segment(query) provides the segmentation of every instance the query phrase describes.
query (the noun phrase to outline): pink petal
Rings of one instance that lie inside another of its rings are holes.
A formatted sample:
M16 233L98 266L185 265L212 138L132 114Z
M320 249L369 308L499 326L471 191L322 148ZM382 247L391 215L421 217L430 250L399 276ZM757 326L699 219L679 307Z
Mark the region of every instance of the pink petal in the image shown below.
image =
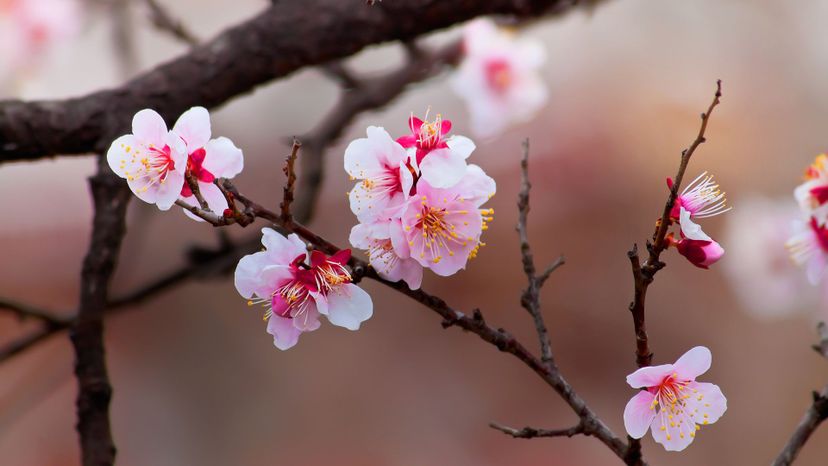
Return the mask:
M687 380L692 381L709 370L712 360L712 356L710 350L703 346L698 346L689 350L676 361L673 365L679 380Z
M346 328L350 330L358 330L361 323L370 318L373 313L373 306L371 298L369 294L357 286L352 284L346 284L336 288L327 294L327 316L329 321L334 325Z
M667 409L661 409L653 420L651 427L651 432L654 440L663 446L668 451L682 451L694 440L696 433L696 425L690 416L684 413L673 415L671 420Z
M715 423L724 413L727 409L727 400L718 386L710 383L701 383L695 382L687 386L690 396L686 401L687 410L693 415L693 420L697 423L703 425Z
M422 178L435 188L448 188L459 182L462 178L466 171L466 163L464 158L449 149L437 149L430 152L422 161L419 166Z
M496 192L496 183L494 179L490 177L478 166L473 164L469 164L466 169L466 173L454 188L465 199L469 200L475 207L479 207L491 198Z
M623 416L625 428L628 434L632 437L638 439L642 438L646 433L656 415L655 407L652 404L655 397L653 394L647 391L641 391L629 400L625 408Z
M229 139L225 137L219 137L208 142L206 146L206 154L202 167L218 178L232 178L242 171L244 164L242 151Z
M626 381L633 388L641 388L654 387L660 385L663 380L674 372L674 368L672 364L666 364L664 365L644 367L637 370L633 373L627 376Z
M173 128L173 132L183 139L187 146L189 152L205 147L210 139L211 135L211 126L209 112L203 107L193 107L180 116Z
M145 109L137 112L132 121L132 131L136 138L143 143L149 145L153 145L160 148L164 146L165 142L165 138L168 132L166 124L163 119L156 111L149 109Z
M292 319L279 317L274 314L268 319L267 332L274 337L274 346L281 350L286 350L296 345L302 332L294 326Z

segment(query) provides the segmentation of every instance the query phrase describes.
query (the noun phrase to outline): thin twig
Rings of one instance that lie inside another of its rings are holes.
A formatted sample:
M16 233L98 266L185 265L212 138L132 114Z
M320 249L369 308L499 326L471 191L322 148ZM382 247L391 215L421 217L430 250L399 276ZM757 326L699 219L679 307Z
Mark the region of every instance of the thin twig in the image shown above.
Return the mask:
M793 434L774 461L772 466L787 466L793 463L802 448L823 421L828 420L828 384L819 392L814 391L812 395L813 401L796 428ZM828 359L828 329L824 322L820 322L817 327L819 342L812 347L822 356Z
M181 21L175 18L160 4L155 0L145 0L149 9L151 21L160 30L168 33L173 37L192 47L198 45L199 41L194 34L187 29Z
M0 298L0 309L4 309L10 311L18 316L20 319L33 318L40 320L48 324L58 324L65 320L52 314L51 312L34 307L30 305L4 298Z
M283 200L280 205L281 211L281 219L283 223L288 224L292 223L291 205L294 199L294 193L296 178L294 166L296 161L301 144L298 140L294 138L291 151L287 158L283 168L286 178L286 182L283 191Z
M515 438L530 439L544 437L572 437L576 435L585 433L584 426L581 424L565 429L558 429L554 430L525 427L518 429L503 425L492 421L489 426Z
M529 196L531 185L529 178L528 164L529 150L529 140L527 139L523 141L523 156L521 160L521 187L518 198L519 219L516 227L520 240L521 255L524 272L527 278L528 284L521 297L521 304L533 318L541 349L542 360L548 367L553 368L555 364L551 347L551 341L543 317L540 304L540 294L541 282L537 276L532 252L528 237L527 224L530 207Z
M653 355L649 347L645 319L645 303L647 290L655 275L665 264L660 261L660 255L668 246L665 242L667 230L671 223L670 214L677 198L680 185L691 157L699 145L705 142L705 133L711 113L719 103L722 95L721 90L721 80L718 80L714 98L706 112L701 114L701 124L698 134L689 147L682 152L679 167L659 221L656 226L651 243L647 243L649 255L646 261L641 265L636 244L628 253L634 280L634 298L629 308L633 316L636 339L636 362L639 367L650 366Z

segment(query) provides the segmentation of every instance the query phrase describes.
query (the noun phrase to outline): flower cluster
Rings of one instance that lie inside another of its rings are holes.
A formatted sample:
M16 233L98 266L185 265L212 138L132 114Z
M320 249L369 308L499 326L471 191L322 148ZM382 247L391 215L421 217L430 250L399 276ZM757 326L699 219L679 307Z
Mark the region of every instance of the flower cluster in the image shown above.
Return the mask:
M295 233L285 237L269 228L262 228L262 243L266 250L242 257L235 271L235 285L239 293L248 300L250 306L261 304L266 310L263 318L267 321L267 332L273 336L275 346L283 351L297 344L300 333L313 331L320 327L319 315L323 315L334 325L357 331L362 322L370 318L373 312L372 300L366 292L352 283L351 276L346 266L351 254L350 250L343 250L329 257L319 251L308 252L305 245Z
M627 382L631 388L643 389L629 401L625 408L623 417L626 430L631 437L641 439L649 429L655 441L663 445L667 451L682 451L696 438L696 433L702 426L714 423L723 415L727 408L727 401L718 386L710 383L697 382L696 378L710 369L712 357L710 351L706 347L698 346L688 351L673 364L645 367L639 369L627 377Z
M119 176L126 179L132 192L143 201L157 205L160 210L167 210L179 199L190 205L197 205L197 201L185 177L189 175L196 181L200 192L212 212L222 214L228 207L227 199L213 181L218 178L231 178L240 173L243 167L243 153L229 139L222 137L211 139L211 126L209 112L202 107L193 107L180 116L172 130L168 130L163 118L153 110L147 109L139 111L134 117L132 123L132 134L121 136L113 142L108 151L107 158L110 168ZM198 221L202 220L185 210L187 215Z
M680 227L680 239L676 240L671 233L668 239L674 247L695 266L706 269L721 258L724 253L724 249L708 235L692 220L715 216L730 210L726 203L725 194L713 180L712 176L704 172L689 184L676 199L670 214L670 220L678 222ZM673 185L672 179L667 179L668 188L672 189Z
M828 220L828 156L821 153L805 171L805 181L794 190L794 195L799 205L802 218L795 222L794 226L795 230L793 236L787 241L786 245L794 262L798 265L805 267L808 279L814 285L819 284L823 279L828 261L828 228L825 224Z
M510 32L499 29L490 19L480 19L471 22L465 27L463 39L464 58L451 83L456 93L466 101L470 113L472 132L481 137L490 137L502 132L509 124L527 121L546 103L548 92L538 72L545 60L545 52L541 42L529 39L518 39Z
M479 239L495 211L480 208L496 191L495 181L478 166L465 162L476 146L469 138L450 134L451 122L438 116L434 121L423 121L413 116L408 120L411 133L395 140L381 127L367 128L367 137L351 141L345 152L344 167L356 184L349 194L350 206L360 223L351 230L350 241L353 246L367 251L372 266L383 278L394 281L404 280L412 290L420 288L424 267L442 276L452 275L462 269L484 244Z

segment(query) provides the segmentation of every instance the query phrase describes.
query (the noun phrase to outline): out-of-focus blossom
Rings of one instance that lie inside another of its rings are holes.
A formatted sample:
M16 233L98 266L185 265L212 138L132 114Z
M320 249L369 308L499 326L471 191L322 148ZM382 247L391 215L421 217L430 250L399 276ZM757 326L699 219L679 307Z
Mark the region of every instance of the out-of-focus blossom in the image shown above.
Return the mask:
M274 345L283 351L295 345L301 333L315 330L320 327L319 314L324 315L332 324L356 331L361 323L372 316L373 306L370 296L360 288L353 284L346 265L350 257L350 250L344 250L329 257L318 251L307 253L305 244L294 234L285 237L269 228L262 228L262 242L266 250L242 257L235 271L235 285L239 293L249 300L248 305L261 304L266 308L265 318L268 322L267 331L274 337Z
M466 101L471 118L472 131L479 137L491 137L501 132L511 124L527 121L546 103L548 93L539 71L545 60L545 52L541 43L535 40L515 37L512 33L499 29L491 20L482 19L469 22L464 31L464 59L451 82L453 89Z
M679 212L679 219L681 230L681 240L675 242L678 252L685 257L695 266L706 269L711 265L719 260L724 254L724 249L715 241L702 230L700 226L692 221L690 211L681 206Z
M805 181L794 190L794 195L804 215L815 219L819 225L824 225L828 219L828 156L825 154L820 154L808 168L805 173Z
M438 114L434 121L424 121L412 115L409 119L409 126L412 134L401 137L397 139L400 144L411 152L417 167L417 176L421 177L434 187L447 188L458 182L465 175L466 160L475 149L475 144L469 139L463 136L455 135L448 136L452 126L451 120L445 120Z
M715 216L731 210L726 204L725 193L720 190L718 184L713 181L713 176L704 172L686 186L675 202L670 216L677 221L679 218L679 209L684 207L690 214L690 218L700 219ZM668 177L667 182L669 188L672 188L673 180Z
M682 451L693 441L700 426L714 423L723 415L727 408L727 401L718 386L710 383L697 382L696 378L704 373L710 368L712 359L710 351L705 347L699 346L693 348L680 357L675 363L641 368L627 376L627 382L631 387L643 389L629 401L624 410L624 423L629 436L640 439L650 430L655 441L661 444L667 451Z
M344 162L345 169L352 179L359 181L349 193L350 206L352 211L361 222L371 222L379 218L387 217L392 214L389 210L400 209L406 196L403 190L404 182L410 190L412 174L406 150L398 143L381 127L369 126L367 130L367 138L356 139L349 144L345 151ZM409 181L403 181L405 176Z
M29 65L46 52L48 48L64 41L78 32L81 21L81 4L76 0L0 0L0 65L13 69Z
M828 226L820 224L814 216L807 221L797 220L794 224L794 234L785 244L789 251L792 259L796 264L805 268L808 279L812 285L816 285L822 282L828 262Z
M209 113L204 107L193 107L182 114L176 122L172 130L186 145L188 154L187 171L197 180L199 191L212 211L220 215L228 206L226 199L219 188L212 182L217 178L232 178L243 170L243 153L231 140L225 137L211 139L211 125ZM182 188L180 195L184 202L194 206L199 205L189 185L185 183ZM203 220L184 209L185 214L198 221Z
M724 241L728 246L729 260L723 263L724 269L733 286L734 292L742 303L744 309L757 316L770 318L785 316L799 309L811 309L816 307L816 292L808 285L804 275L791 260L784 245L790 236L792 222L799 217L798 208L788 199L771 199L755 196L739 200L739 209L728 215Z
M408 248L403 239L401 219L389 219L382 221L377 221L371 224L358 224L351 229L350 242L353 246L367 251L371 265L383 279L395 282L401 280L405 281L412 290L418 289L421 285L423 273L423 266L415 260L409 257L403 258L397 253L398 249L407 252ZM399 242L395 249L392 239L392 235Z
M174 133L168 130L162 117L153 110L146 109L138 112L134 117L132 123L132 134L121 136L112 143L107 153L107 160L110 167L118 176L126 179L132 192L143 201L157 205L160 210L168 210L178 198L184 185L184 175L187 164L187 147L183 140Z

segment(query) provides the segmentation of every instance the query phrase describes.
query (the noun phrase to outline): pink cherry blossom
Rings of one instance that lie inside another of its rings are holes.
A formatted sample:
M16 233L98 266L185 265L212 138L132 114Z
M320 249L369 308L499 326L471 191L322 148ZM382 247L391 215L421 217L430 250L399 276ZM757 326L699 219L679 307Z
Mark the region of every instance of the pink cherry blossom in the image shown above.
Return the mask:
M509 124L527 121L546 103L548 93L539 72L545 60L544 48L540 42L529 39L520 39L508 32L498 29L491 20L481 19L470 22L464 30L464 59L451 82L453 89L466 101L471 118L472 132L481 137L490 137L502 132Z
M799 208L787 198L768 198L756 195L749 195L739 200L739 208L727 216L724 241L728 246L729 260L722 263L736 295L742 304L742 308L753 316L765 319L783 318L804 310L821 309L815 287L809 286L801 270L793 262L784 246L791 234L792 222L799 217Z
M804 214L816 220L819 225L824 225L828 219L828 155L824 154L820 154L808 168L805 174L805 182L799 185L794 191L794 195L803 213Z
M350 241L353 246L367 251L371 265L382 278L394 282L401 280L405 281L412 290L420 289L423 273L423 266L415 260L410 257L408 246L404 238L401 220L398 218L394 219L379 220L371 224L358 224L351 229Z
M184 184L184 174L187 164L187 156L186 145L175 133L168 131L163 118L153 110L146 109L138 112L134 117L132 123L132 134L121 136L112 143L107 153L107 160L110 167L118 176L126 179L131 190L137 197L146 202L156 204L160 210L168 210L177 199Z
M397 243L409 246L407 251L402 248L395 248L398 255L403 258L410 257L439 275L446 276L451 275L464 268L469 258L475 256L480 246L484 244L480 240L481 232L487 228L487 222L492 220L493 209L480 209L481 205L495 193L495 182L476 165L469 165L463 178L451 188L435 188L422 179L417 182L416 193L408 202L401 218L404 241L394 241L395 247Z
M469 139L463 136L455 135L448 136L452 126L450 119L445 121L439 113L433 122L424 121L412 115L409 119L409 127L412 134L398 138L397 142L410 151L415 162L418 171L417 176L421 177L434 187L441 188L447 188L458 182L465 174L466 160L475 149L475 144Z
M725 193L720 190L718 185L713 180L713 176L704 172L686 186L675 202L671 214L672 219L679 219L679 209L684 208L689 212L691 218L705 218L715 216L730 211L732 207L727 207ZM667 180L668 187L672 188L673 182L669 177Z
M37 57L41 56L48 47L61 43L78 32L81 21L81 4L76 0L0 0L0 62L11 68L15 68L27 65Z
M266 310L264 318L268 321L267 330L274 338L274 345L281 350L289 349L296 344L301 333L316 330L320 326L319 315L324 315L334 325L353 330L359 329L360 324L372 316L373 306L370 296L360 288L353 284L346 265L350 257L350 250L343 250L329 257L318 251L307 253L305 245L295 233L285 237L269 228L262 228L262 242L266 250L242 257L235 271L235 285L239 293L249 300L248 305L261 304Z
M226 199L219 188L212 182L217 178L232 178L243 170L243 153L231 140L225 137L211 139L211 125L209 113L204 107L193 107L181 115L175 124L172 131L184 142L188 154L187 169L196 179L201 194L207 202L210 210L221 215L228 206ZM182 188L180 194L184 202L194 206L198 203L190 188L189 184L185 183ZM188 211L184 210L185 214L198 221L204 221Z
M727 401L718 386L710 383L697 382L696 378L706 372L711 366L711 353L706 347L697 346L682 355L675 363L641 368L628 376L626 380L631 387L643 389L629 401L625 408L623 417L626 430L631 437L640 439L650 430L655 441L661 444L667 451L682 451L693 441L702 426L714 423L723 415L727 408Z
M719 260L724 254L724 249L703 231L700 226L692 221L690 211L681 206L679 215L681 230L681 239L675 243L679 253L686 257L695 266L706 269L711 265Z
M363 222L369 222L388 215L387 210L401 207L405 199L404 184L410 189L412 182L409 160L406 150L399 144L381 127L369 126L367 130L367 138L356 139L349 144L345 151L344 162L345 169L353 179L360 180L349 193L351 211Z
M794 226L794 235L784 244L788 249L792 259L798 266L804 266L809 282L814 285L821 283L825 274L826 266L828 266L828 225L822 224L814 217L810 217L809 221L795 221Z

